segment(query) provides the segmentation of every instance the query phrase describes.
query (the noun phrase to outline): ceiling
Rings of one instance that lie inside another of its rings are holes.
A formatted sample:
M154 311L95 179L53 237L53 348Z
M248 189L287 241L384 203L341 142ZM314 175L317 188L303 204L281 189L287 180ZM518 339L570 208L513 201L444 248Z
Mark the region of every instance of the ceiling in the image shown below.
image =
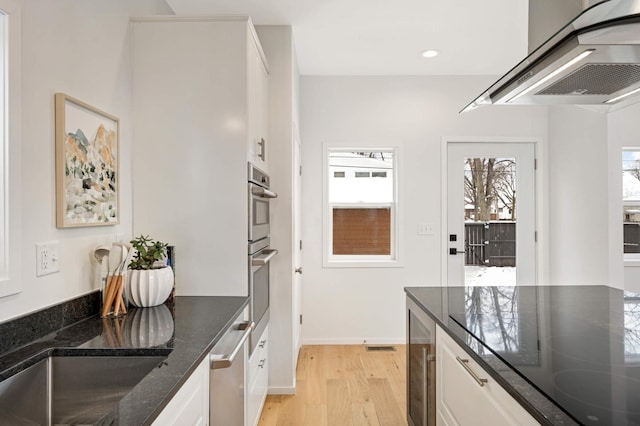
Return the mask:
M299 66L301 75L502 75L527 55L528 0L246 0L166 0L177 15L221 15L237 14L250 15L255 25L292 25ZM441 54L431 59L422 58L421 52L428 49L437 49Z

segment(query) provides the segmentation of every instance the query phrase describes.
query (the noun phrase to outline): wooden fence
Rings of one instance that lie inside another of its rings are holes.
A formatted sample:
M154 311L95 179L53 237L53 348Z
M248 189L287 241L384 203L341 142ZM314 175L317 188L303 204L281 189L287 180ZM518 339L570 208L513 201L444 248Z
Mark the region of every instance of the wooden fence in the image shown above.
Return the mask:
M509 221L492 221L488 222L471 222L465 223L465 265L504 266L516 266L516 223Z

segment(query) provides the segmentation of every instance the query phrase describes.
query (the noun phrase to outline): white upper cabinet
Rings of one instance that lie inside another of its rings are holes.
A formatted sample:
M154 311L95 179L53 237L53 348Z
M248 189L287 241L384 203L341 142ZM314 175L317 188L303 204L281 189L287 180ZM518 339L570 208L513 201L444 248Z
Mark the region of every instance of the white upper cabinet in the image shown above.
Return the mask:
M268 73L263 53L257 42L251 43L247 49L248 79L248 101L249 117L248 156L247 160L252 163L257 165L261 170L268 171L267 147L269 142L268 131Z

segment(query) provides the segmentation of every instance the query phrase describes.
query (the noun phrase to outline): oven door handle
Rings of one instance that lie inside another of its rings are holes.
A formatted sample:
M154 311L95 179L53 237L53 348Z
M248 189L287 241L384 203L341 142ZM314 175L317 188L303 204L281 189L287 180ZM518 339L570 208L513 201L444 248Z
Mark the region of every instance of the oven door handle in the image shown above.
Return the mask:
M242 348L255 326L253 322L245 323L239 325L238 331L244 331L237 344L229 355L224 355L214 354L210 355L210 369L219 369L226 368L230 367L233 363L236 357Z
M257 196L263 198L277 198L277 193L274 192L262 187L256 186L252 186L251 191L252 195Z
M262 266L267 264L274 256L278 254L278 251L275 249L269 249L261 251L261 254L252 258L252 266Z

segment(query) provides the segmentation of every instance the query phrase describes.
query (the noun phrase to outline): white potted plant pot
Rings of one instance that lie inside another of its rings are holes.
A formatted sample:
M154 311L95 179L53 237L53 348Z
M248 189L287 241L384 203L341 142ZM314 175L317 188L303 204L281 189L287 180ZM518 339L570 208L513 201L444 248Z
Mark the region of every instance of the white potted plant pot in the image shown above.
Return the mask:
M159 305L165 302L171 293L173 287L174 277L172 268L167 266L162 268L143 270L127 270L127 280L125 288L125 296L128 302L133 305L139 307L150 307Z

